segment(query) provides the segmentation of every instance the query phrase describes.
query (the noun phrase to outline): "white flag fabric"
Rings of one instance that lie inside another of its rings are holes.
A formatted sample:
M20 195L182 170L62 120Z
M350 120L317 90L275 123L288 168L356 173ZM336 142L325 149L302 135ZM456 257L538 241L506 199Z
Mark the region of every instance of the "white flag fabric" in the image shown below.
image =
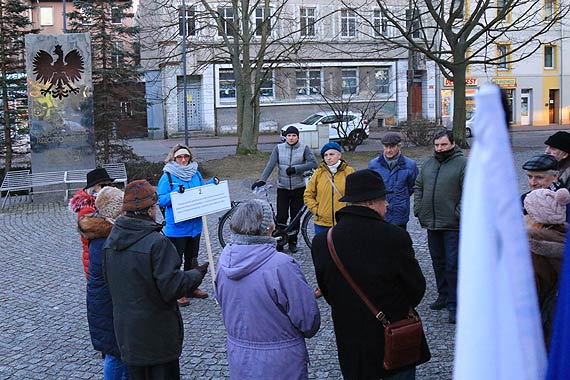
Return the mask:
M530 253L522 213L522 209L504 112L501 103L499 87L485 84L478 92L476 100L474 143L469 156L463 190L461 213L458 282L458 306L454 371L454 380L544 380L546 366L546 357Z

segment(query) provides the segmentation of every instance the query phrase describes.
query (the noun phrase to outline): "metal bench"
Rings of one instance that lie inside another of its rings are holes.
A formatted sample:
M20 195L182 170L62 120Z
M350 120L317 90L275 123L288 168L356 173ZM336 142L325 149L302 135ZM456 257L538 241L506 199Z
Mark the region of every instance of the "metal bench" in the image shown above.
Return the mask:
M0 193L6 191L6 195L3 200L2 209L10 197L10 192L19 191L24 190L28 192L28 196L35 194L62 191L64 192L64 201L67 202L70 191L82 188L86 181L87 173L94 169L79 169L74 170L50 172L32 173L28 170L10 171L6 173L0 188ZM104 164L103 166L107 171L110 177L114 179L114 183L122 183L124 188L127 183L127 177L126 168L124 163L114 163L112 164Z

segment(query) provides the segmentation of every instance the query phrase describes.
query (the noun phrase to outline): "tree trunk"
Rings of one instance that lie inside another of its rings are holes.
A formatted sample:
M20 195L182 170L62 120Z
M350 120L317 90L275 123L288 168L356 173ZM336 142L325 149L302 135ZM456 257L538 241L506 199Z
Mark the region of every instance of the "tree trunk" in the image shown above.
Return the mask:
M466 147L465 133L466 113L466 96L465 92L466 88L465 80L466 76L466 65L456 65L457 70L453 72L454 93L453 116L453 133L456 144L461 147Z

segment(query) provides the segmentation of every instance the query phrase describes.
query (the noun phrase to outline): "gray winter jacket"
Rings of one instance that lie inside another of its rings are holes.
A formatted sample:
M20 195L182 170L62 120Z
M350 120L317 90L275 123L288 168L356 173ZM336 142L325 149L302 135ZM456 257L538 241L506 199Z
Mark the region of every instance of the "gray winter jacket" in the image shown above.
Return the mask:
M260 180L265 182L271 174L276 165L278 165L278 188L292 190L305 187L303 173L308 170L316 168L318 164L313 154L308 146L298 142L292 146L285 142L276 146L272 152L268 162L262 174ZM289 166L295 168L295 173L287 176L286 171Z

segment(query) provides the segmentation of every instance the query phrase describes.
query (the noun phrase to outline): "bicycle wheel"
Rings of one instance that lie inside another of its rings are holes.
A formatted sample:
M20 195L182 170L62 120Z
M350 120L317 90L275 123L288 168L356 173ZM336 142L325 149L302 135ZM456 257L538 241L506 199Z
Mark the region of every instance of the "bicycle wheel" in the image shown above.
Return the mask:
M315 235L314 228L313 214L309 211L307 211L303 218L301 228L301 232L304 240L306 244L309 248L311 248L314 235Z
M222 248L226 246L227 242L229 242L230 238L230 223L232 216L236 209L236 207L240 202L232 202L232 208L226 212L223 216L220 217L218 224L218 237L220 244Z

